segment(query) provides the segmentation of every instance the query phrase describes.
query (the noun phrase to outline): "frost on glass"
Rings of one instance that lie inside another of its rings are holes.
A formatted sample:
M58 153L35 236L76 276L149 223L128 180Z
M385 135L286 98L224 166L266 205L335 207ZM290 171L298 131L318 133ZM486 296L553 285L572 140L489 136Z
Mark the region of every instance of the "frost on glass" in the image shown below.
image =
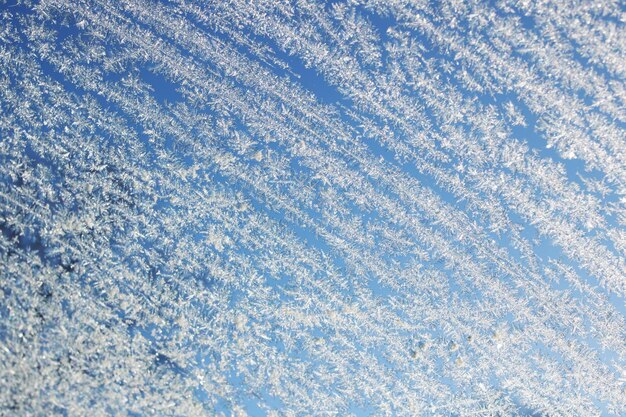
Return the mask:
M626 414L626 37L624 5L617 1L300 1L0 0L0 416L618 416Z

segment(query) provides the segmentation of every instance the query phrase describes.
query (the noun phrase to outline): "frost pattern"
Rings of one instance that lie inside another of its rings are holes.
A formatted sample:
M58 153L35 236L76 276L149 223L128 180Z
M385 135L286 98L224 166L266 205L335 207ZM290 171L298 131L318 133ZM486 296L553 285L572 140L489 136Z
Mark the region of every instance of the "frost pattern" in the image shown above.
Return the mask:
M626 14L620 1L547 0L543 1L399 1L150 0L23 0L0 2L0 416L331 416L626 416L626 83Z

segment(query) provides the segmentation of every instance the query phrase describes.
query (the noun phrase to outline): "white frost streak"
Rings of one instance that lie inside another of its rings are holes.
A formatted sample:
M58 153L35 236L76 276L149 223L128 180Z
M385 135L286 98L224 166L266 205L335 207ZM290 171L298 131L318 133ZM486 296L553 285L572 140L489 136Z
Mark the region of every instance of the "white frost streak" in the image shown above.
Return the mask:
M626 327L623 304L626 293L626 31L620 2L545 1L541 2L419 1L282 2L253 0L189 1L24 0L0 12L0 415L194 415L567 416L626 415Z

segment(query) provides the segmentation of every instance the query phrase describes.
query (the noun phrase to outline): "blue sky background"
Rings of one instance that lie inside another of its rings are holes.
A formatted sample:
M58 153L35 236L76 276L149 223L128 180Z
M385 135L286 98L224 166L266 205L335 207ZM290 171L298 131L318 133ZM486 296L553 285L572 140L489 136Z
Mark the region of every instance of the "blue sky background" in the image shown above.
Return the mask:
M59 2L2 3L2 59L0 208L2 231L2 355L0 413L72 415L92 406L104 415L395 415L574 415L580 411L609 416L625 412L624 245L624 135L624 66L610 60L623 55L623 5L608 2L601 11L584 2L546 10L492 1L456 7L452 2L426 2L424 6L372 2L271 4L212 2ZM460 131L487 155L506 155L506 146L526 146L520 157L550 167L544 183L534 178L529 161L518 170L458 152L452 131ZM512 48L500 82L490 59L489 49L516 42L516 29L527 39L543 43L536 51ZM476 209L428 173L426 164L460 182L483 206ZM418 84L386 82L400 75L420 77L451 96L430 96ZM479 112L492 114L507 138L481 131ZM517 198L545 209L545 217L530 220L512 201ZM490 23L471 29L467 22L477 16L511 26L511 33L493 31ZM564 102L534 104L532 82ZM587 228L576 207L592 207L603 223ZM566 147L547 147L549 130L560 123ZM605 47L589 51L578 37L587 33L605 39ZM471 91L458 79L465 70L486 92ZM76 341L99 331L92 356ZM394 142L423 156L425 165L392 149ZM498 233L491 227L499 207L509 223ZM335 13L339 3L357 23L347 27ZM483 188L471 170L483 170L493 189ZM515 83L519 64L530 74L528 84ZM425 32L429 29L451 38L440 46ZM573 61L571 72L546 76L544 68L564 68ZM509 105L519 112L527 125L513 124ZM399 54L419 56L419 72L412 75L411 60ZM366 122L378 127L385 137L363 131ZM21 394L32 375L37 375L28 398ZM555 259L573 271L569 278L554 266ZM474 111L462 115L450 107L456 102ZM180 24L180 36L158 25ZM308 55L318 45L332 57ZM591 242L588 253L569 254L585 243ZM596 191L589 181L606 184L606 194ZM425 208L414 197L430 198L434 205ZM361 47L379 48L380 56L357 50ZM515 244L516 226L526 255ZM463 49L470 57L455 56L455 48ZM574 289L573 277L588 286ZM185 30L199 37L182 40ZM537 113L541 104L554 113ZM430 157L442 153L449 162ZM594 127L599 119L607 131ZM406 213L385 211L394 206ZM422 133L430 145L416 139Z

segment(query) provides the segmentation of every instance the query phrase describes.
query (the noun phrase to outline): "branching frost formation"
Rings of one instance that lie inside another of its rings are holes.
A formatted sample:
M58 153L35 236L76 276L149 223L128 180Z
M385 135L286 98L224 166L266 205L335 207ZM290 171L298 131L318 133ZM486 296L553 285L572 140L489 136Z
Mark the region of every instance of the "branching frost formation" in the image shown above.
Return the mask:
M624 301L626 290L626 38L624 6L618 1L355 1L326 3L315 1L99 0L2 2L0 24L0 415L318 416L331 415L428 416L616 416L626 414L626 331Z

